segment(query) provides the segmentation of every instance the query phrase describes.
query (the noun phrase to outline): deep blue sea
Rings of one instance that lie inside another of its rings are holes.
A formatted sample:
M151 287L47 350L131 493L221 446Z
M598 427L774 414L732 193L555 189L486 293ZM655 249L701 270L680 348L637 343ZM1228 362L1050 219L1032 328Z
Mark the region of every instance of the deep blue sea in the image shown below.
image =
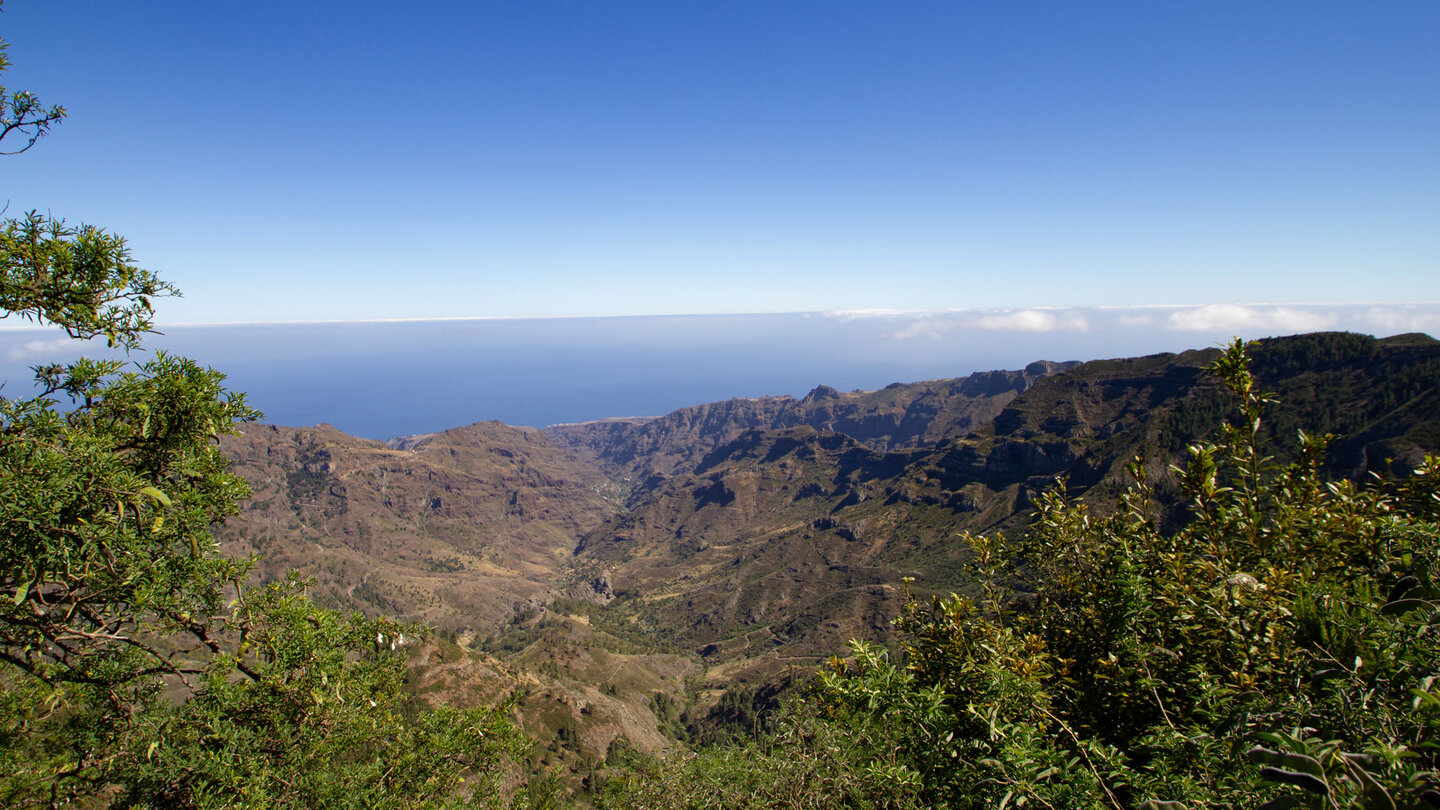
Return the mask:
M1246 324L1224 323L1210 329L1180 328L1152 312L1030 311L931 316L806 314L331 323L325 324L168 327L147 346L183 354L227 373L232 389L244 392L270 423L288 425L330 423L351 434L378 439L441 430L488 419L532 427L617 416L659 415L680 407L734 397L802 395L820 383L844 390L881 388L890 383L961 376L983 369L1019 368L1035 360L1084 360L1213 346L1240 331L1256 337L1305 329L1238 329ZM30 365L106 353L49 331L0 329L0 394L19 397L29 390Z

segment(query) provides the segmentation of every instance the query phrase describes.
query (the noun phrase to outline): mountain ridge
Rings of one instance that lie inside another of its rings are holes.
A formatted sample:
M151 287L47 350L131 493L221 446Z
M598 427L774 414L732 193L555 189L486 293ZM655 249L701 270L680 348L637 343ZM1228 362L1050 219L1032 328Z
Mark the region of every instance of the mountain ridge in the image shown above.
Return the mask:
M1004 405L1039 378L1073 367L1077 362L1036 361L1023 370L978 372L962 377L890 385L874 391L841 392L821 384L801 398L787 396L731 399L682 408L659 417L608 419L548 426L542 430L554 441L615 476L634 479L642 493L654 484L650 479L692 467L704 455L747 430L770 430L804 426L843 433L876 449L911 447L965 432L989 421Z
M582 770L622 737L644 750L659 751L678 735L715 723L734 690L768 695L858 638L887 644L910 577L915 595L973 590L965 532L1022 530L1035 500L1063 477L1075 498L1123 487L1125 462L1141 454L1163 498L1187 444L1212 432L1230 405L1206 370L1218 350L1200 350L1052 365L845 393L820 385L804 397L766 397L701 404L659 417L625 417L539 429L485 422L385 443L349 437L335 429L256 426L222 445L257 493L240 517L219 532L228 552L260 552L263 576L296 566L316 577L316 596L336 606L388 613L436 625L449 646L442 674L416 673L438 699L523 692L517 710L556 762ZM1345 434L1333 443L1328 463L1352 477L1403 469L1423 452L1440 450L1440 342L1416 334L1377 339L1342 332L1260 340L1251 350L1255 377L1280 398L1264 423L1284 453L1298 428Z

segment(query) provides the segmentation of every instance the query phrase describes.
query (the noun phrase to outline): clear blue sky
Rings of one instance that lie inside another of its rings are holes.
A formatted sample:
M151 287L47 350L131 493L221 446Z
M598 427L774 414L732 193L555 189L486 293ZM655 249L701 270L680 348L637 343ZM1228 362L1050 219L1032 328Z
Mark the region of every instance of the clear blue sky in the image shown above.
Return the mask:
M2 83L69 107L71 118L29 153L0 160L9 213L35 208L126 234L140 263L182 286L186 300L162 304L162 321L178 322L1182 304L1440 302L1440 3L1433 2L813 2L638 2L257 2L8 0L0 19L13 64Z

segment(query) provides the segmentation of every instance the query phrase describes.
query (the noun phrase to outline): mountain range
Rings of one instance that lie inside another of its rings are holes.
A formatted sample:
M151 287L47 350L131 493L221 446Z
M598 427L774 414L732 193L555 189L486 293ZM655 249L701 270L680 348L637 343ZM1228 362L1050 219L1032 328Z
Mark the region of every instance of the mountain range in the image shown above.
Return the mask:
M1062 481L1075 498L1123 487L1125 463L1140 456L1163 497L1188 444L1216 430L1231 404L1206 371L1218 350L1085 362L1035 362L1024 368L845 393L821 384L804 397L735 399L683 408L660 417L612 419L533 430L491 422L383 442L354 438L329 427L248 426L223 447L254 493L245 511L218 531L226 551L256 555L262 578L297 568L313 578L312 594L327 604L422 622L438 630L415 658L415 688L428 699L463 705L512 695L524 726L542 743L541 766L564 766L580 781L620 745L654 753L749 721L788 683L804 680L853 638L893 643L891 623L906 598L903 577L914 594L972 591L966 533L1023 530L1036 497ZM1260 340L1251 352L1255 377L1276 398L1265 423L1284 462L1299 430L1336 434L1325 463L1342 475L1402 474L1425 453L1440 450L1440 342L1417 333L1379 339L1344 332Z

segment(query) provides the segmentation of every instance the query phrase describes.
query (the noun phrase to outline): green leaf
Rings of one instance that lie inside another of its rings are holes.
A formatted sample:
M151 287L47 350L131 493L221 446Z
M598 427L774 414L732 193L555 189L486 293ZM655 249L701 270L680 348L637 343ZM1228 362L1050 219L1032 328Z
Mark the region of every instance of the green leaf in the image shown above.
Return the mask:
M1414 576L1406 576L1397 582L1391 590L1387 599L1388 602L1393 602L1400 599L1417 586L1419 585L1419 580Z
M1322 778L1318 778L1308 773L1304 773L1271 766L1266 766L1260 770L1260 777L1269 781L1279 782L1296 786L1328 797L1330 790L1328 783Z
M1325 777L1324 769L1318 760L1304 754L1279 752L1257 746L1246 752L1246 756L1253 763L1273 766L1281 769L1305 773L1321 779Z
M1424 599L1412 598L1404 598L1386 603L1382 608L1380 612L1384 615L1392 615L1403 614L1412 610L1423 608L1434 608L1435 604Z
M141 494L149 496L167 508L172 505L170 498L160 490L153 486L146 486L140 490Z

